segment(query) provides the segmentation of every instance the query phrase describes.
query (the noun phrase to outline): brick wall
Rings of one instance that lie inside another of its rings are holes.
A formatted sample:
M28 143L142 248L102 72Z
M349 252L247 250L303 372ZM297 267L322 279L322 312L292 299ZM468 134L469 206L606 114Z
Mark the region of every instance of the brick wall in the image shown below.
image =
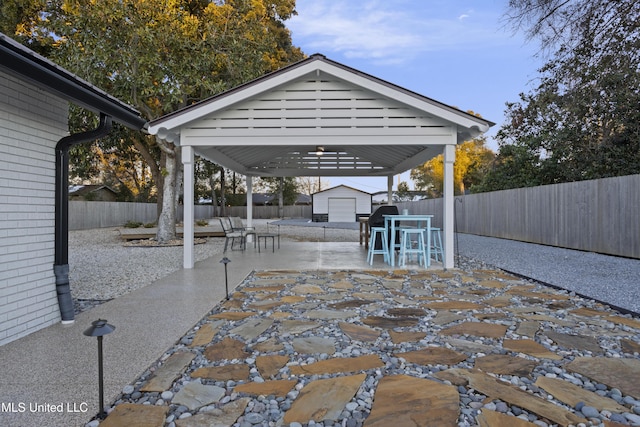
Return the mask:
M0 245L0 346L60 320L55 287L55 277L53 273L54 253L54 236L55 148L57 141L67 133L68 103L12 76L0 72Z

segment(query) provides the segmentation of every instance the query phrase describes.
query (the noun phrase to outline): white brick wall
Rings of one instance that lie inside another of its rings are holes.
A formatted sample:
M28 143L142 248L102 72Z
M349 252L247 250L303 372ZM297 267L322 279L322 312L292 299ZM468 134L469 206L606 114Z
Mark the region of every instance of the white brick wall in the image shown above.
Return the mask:
M68 106L67 102L18 79L0 72L0 346L60 320L53 269L54 257L54 241L55 147L60 138L67 134Z

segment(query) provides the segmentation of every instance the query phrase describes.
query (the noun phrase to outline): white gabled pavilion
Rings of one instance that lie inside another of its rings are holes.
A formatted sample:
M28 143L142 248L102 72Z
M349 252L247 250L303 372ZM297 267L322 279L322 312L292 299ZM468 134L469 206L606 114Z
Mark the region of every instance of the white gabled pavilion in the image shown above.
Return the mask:
M454 212L453 167L456 145L485 133L493 123L328 59L322 55L316 54L299 62L150 122L148 128L149 133L181 146L184 169L184 268L194 268L194 218L193 214L194 168L194 154L247 176L247 223L252 225L252 177L269 176L279 177L296 176L388 176L389 201L394 176L415 167L440 154L444 154L444 268L452 268L454 264Z

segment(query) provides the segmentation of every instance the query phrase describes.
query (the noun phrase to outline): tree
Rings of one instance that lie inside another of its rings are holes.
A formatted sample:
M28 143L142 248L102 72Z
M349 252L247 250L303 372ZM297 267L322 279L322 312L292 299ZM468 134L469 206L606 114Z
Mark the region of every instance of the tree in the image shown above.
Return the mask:
M284 205L294 205L297 199L299 191L297 181L295 177L261 177L258 186L263 188L268 193L280 198L282 194L281 203Z
M478 138L456 146L456 156L454 166L454 194L463 194L468 190L473 190L473 186L480 183L483 175L487 171L495 156L493 152L485 146L485 138ZM414 182L417 189L424 190L431 197L441 197L443 194L444 164L443 155L439 155L420 166L411 170L410 177Z
M328 189L330 185L330 181L323 180L319 177L297 177L297 186L300 191L305 194L310 195L314 194L320 191Z
M525 171L526 179L518 180L521 185L537 185L640 173L640 25L640 2L628 0L511 0L508 18L515 28L526 30L529 37L539 39L543 50L553 52L553 56L541 70L540 84L529 94L521 94L519 102L508 104L506 125L498 133L500 148L498 158L510 160L496 163L496 168L488 179L491 188L501 182L508 186L514 184L500 177L512 176L518 161Z
M399 202L405 202L410 201L413 199L413 195L411 193L407 182L401 181L403 182L398 183L397 188L397 190L394 199L398 201Z
M292 0L229 0L222 2L199 0L106 0L98 2L86 0L55 0L48 3L21 34L51 45L51 55L53 60L113 95L133 105L150 120L247 81L302 57L300 50L292 46L289 33L282 23L295 12ZM157 188L160 210L157 239L162 243L175 237L175 204L178 197L180 152L175 144L157 138L129 132L127 139L138 151L148 165ZM89 122L81 118L79 122Z

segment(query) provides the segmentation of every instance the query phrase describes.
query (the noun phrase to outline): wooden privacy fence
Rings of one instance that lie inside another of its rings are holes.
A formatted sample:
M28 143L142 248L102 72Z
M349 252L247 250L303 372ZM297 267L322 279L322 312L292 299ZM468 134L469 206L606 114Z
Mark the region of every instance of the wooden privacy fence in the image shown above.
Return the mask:
M640 175L627 176L483 193L456 197L455 204L455 225L458 232L503 238L640 259ZM411 213L434 214L434 226L442 227L442 199L431 199L417 202L399 203L399 209L408 208Z
M121 226L130 221L134 221L144 223L154 223L157 219L157 208L155 203L106 202L99 201L69 201L69 230L78 230ZM311 218L311 206L284 206L284 217L295 218ZM253 206L253 218L264 219L278 218L278 206ZM195 205L194 210L194 219L208 219L213 217L213 205ZM226 215L246 218L246 206L226 207ZM183 221L183 208L179 206L177 212L178 221Z

